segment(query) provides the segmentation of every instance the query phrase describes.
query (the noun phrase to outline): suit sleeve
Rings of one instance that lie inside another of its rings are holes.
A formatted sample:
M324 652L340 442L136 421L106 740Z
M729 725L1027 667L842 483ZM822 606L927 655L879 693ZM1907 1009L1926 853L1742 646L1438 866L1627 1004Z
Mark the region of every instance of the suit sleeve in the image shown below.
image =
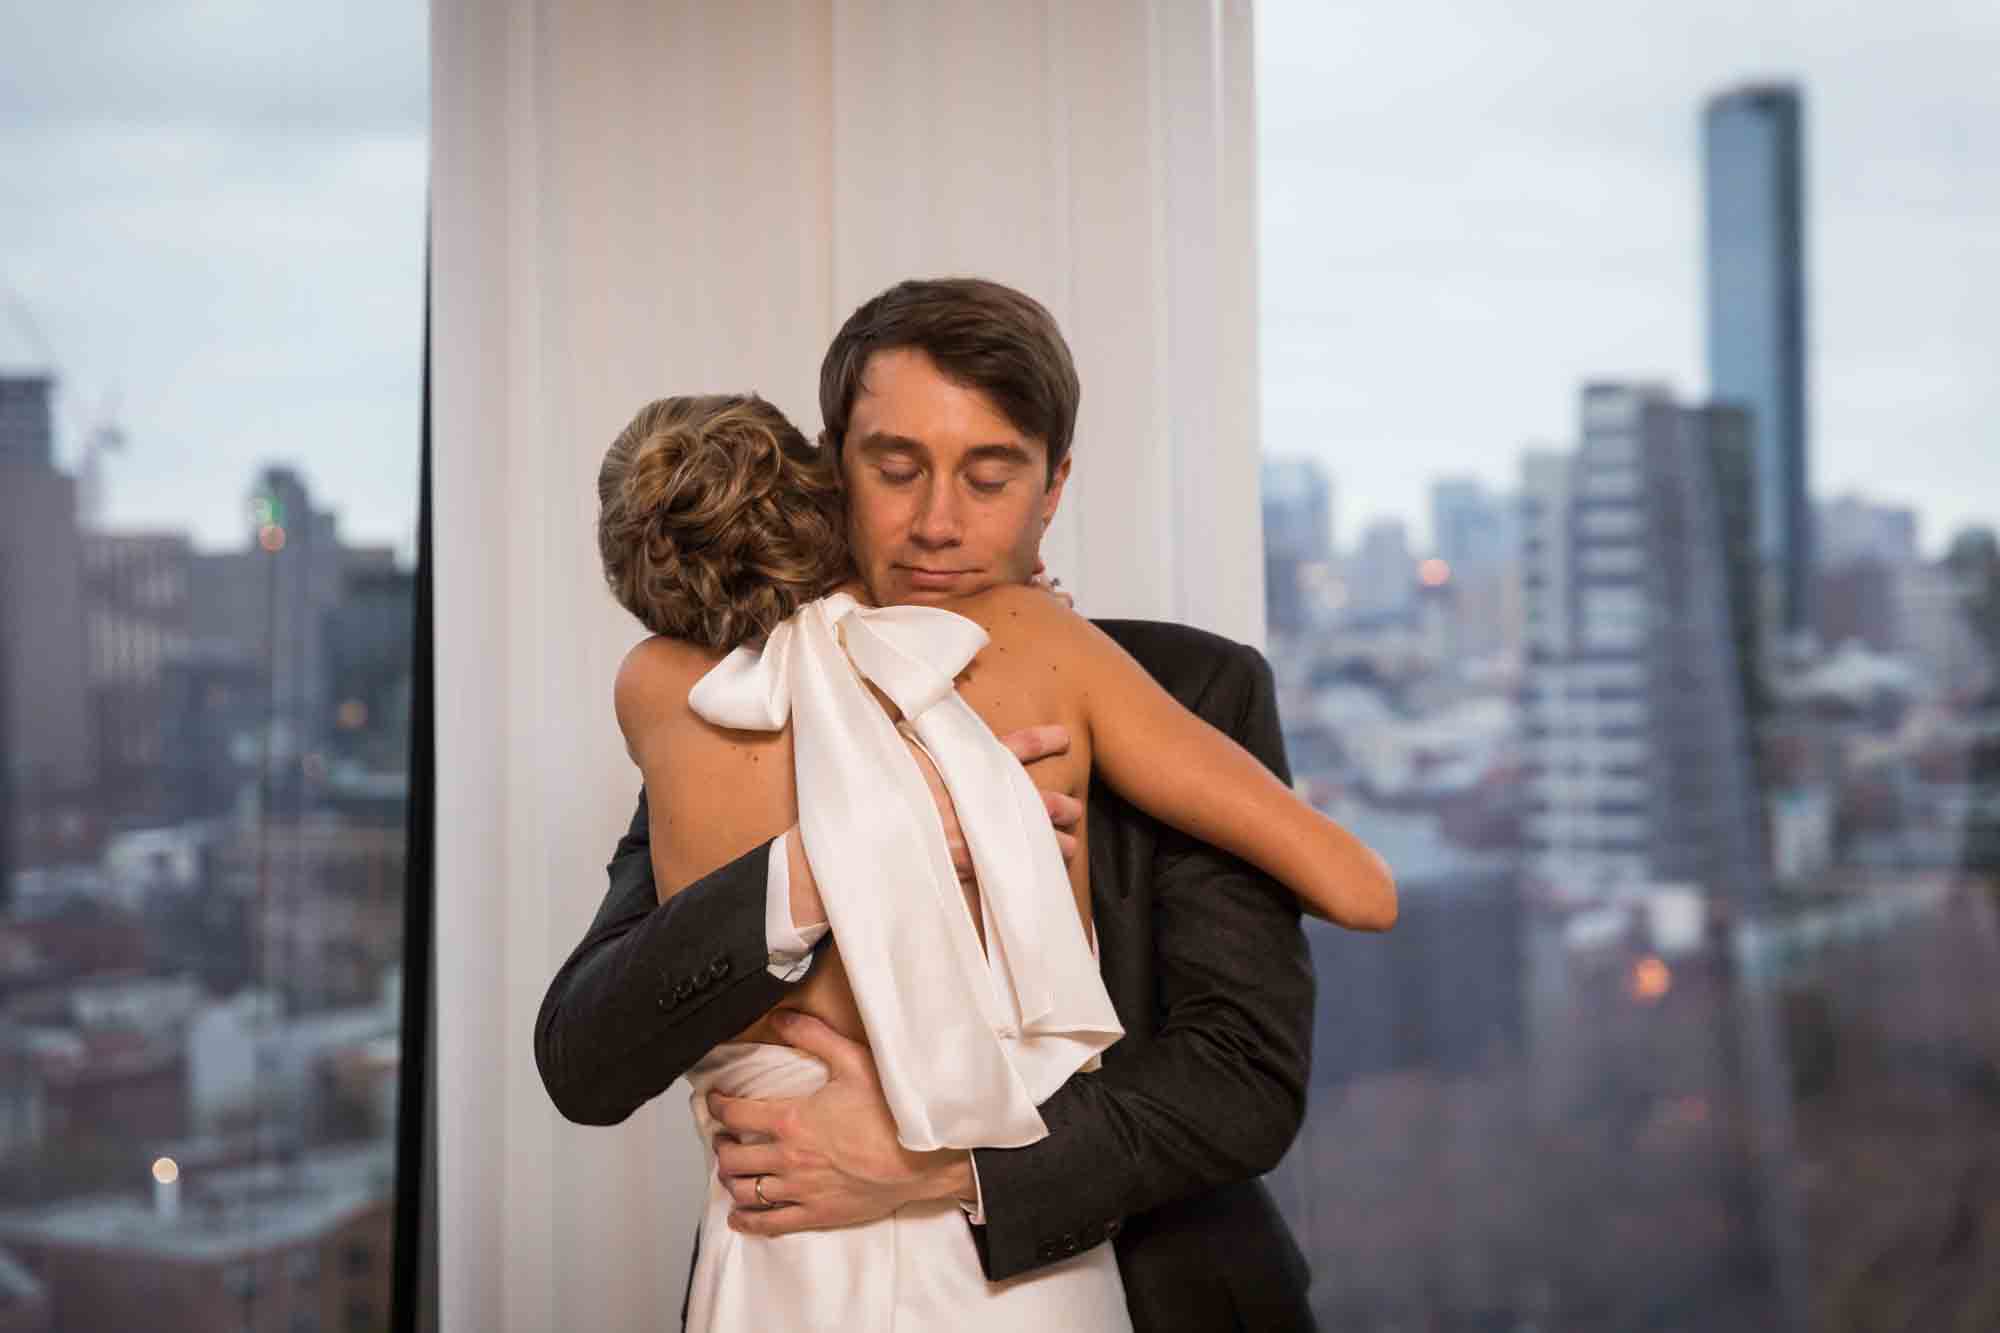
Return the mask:
M790 987L769 973L765 913L769 842L658 903L651 864L646 799L642 790L632 823L607 868L610 888L587 933L553 978L542 1001L535 1028L535 1054L544 1085L560 1113L574 1122L598 1125L616 1124L666 1088L713 1048L765 1014Z
M973 1229L987 1277L997 1281L1076 1253L1118 1233L1123 1218L1272 1170L1290 1145L1303 1118L1310 1057L1314 985L1297 903L1280 885L1236 859L1168 831L1152 866L1158 1029L1145 1046L1091 1074L1076 1074L1040 1107L1050 1134L1024 1149L974 1151L987 1224ZM1197 707L1283 778L1288 778L1269 666L1247 648L1233 662L1226 659Z

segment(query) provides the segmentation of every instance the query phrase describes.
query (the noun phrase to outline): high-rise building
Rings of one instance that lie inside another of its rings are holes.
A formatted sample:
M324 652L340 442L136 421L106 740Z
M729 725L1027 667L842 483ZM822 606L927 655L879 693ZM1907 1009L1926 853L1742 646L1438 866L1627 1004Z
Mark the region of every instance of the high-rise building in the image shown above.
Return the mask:
M24 860L40 857L45 823L85 804L93 771L81 588L82 561L75 482L53 464L51 404L54 382L45 375L0 377L0 617L4 721L0 720L8 803L26 831L15 845Z
M197 642L229 646L237 659L257 664L268 684L273 760L281 766L295 762L321 735L328 715L324 616L340 601L344 557L337 538L335 515L314 508L302 476L287 467L266 468L252 489L248 540L243 551L197 555L193 567L190 632Z
M1702 114L1706 225L1707 355L1712 399L1749 408L1755 440L1756 512L1755 540L1777 629L1793 632L1809 628L1813 550L1808 488L1803 162L1804 148L1800 92L1790 85L1754 85L1719 94L1708 101Z
M1461 659L1515 654L1519 612L1515 566L1519 547L1518 503L1512 496L1493 493L1477 480L1451 477L1432 486L1431 505L1435 556L1443 565L1425 567L1424 582L1447 594L1451 612L1454 656Z
M326 670L333 751L380 771L402 771L407 765L415 585L414 573L394 567L359 566L350 560L341 601L326 613L323 630L328 660Z
M1754 617L1734 604L1749 594L1748 557L1748 468L1740 413L1678 406L1664 390L1644 385L1596 384L1582 393L1582 443L1574 455L1531 453L1523 465L1523 594L1526 613L1526 722L1529 810L1524 839L1532 878L1554 892L1582 897L1664 882L1697 884L1709 894L1741 903L1761 901L1766 881L1752 735L1749 647L1757 635Z
M1322 607L1321 594L1330 575L1334 543L1332 482L1319 464L1302 460L1267 461L1261 468L1262 512L1266 569L1267 616L1273 629L1294 633L1309 627Z
M1453 576L1502 571L1512 562L1518 541L1516 507L1510 497L1490 493L1479 481L1463 478L1437 480L1432 487L1431 502L1435 555L1447 563Z
M54 436L51 410L54 382L47 374L0 374L0 467L19 467L41 472L54 470Z
M1273 460L1261 465L1261 482L1265 548L1301 560L1325 560L1331 557L1335 540L1332 506L1334 485L1322 465L1308 460Z
M1355 550L1345 566L1346 605L1359 614L1402 613L1411 609L1415 602L1417 589L1416 561L1410 548L1406 526L1401 519L1379 519L1364 527Z
M1849 494L1821 505L1815 510L1815 550L1822 567L1829 570L1868 559L1894 569L1911 566L1919 561L1917 516L1913 508L1877 505L1858 495Z
M189 604L193 551L185 534L90 534L83 538L90 693L97 749L99 807L114 815L161 815L166 808L166 770L162 745L163 701L162 683L165 664L186 652L189 638Z

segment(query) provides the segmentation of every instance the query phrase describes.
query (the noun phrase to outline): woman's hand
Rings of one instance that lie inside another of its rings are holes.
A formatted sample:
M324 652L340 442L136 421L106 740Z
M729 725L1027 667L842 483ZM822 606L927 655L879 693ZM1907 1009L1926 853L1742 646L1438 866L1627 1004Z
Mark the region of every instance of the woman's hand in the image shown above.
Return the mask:
M914 737L907 723L898 723L898 729L916 759L939 813L952 863L962 884L973 885L976 875L953 802L931 758ZM1025 766L1044 758L1065 753L1069 747L1068 731L1058 723L1019 730L1001 738L1001 743ZM1063 792L1041 791L1042 801L1052 823L1065 866L1072 862L1079 847L1074 833L1084 813L1081 802Z
M1051 577L1047 574L1045 561L1038 560L1029 585L1038 588L1052 596L1068 609L1074 610L1075 604L1074 597L1062 588L1060 579Z

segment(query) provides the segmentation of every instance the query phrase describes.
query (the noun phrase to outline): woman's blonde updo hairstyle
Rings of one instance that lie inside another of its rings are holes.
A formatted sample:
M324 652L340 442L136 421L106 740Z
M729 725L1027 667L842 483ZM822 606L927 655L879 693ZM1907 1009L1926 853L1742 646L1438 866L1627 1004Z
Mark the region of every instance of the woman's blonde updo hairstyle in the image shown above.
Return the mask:
M618 601L652 631L723 652L762 636L804 604L830 592L850 571L840 494L830 452L816 448L773 406L753 394L668 397L645 406L611 445L600 468L598 539L606 580Z

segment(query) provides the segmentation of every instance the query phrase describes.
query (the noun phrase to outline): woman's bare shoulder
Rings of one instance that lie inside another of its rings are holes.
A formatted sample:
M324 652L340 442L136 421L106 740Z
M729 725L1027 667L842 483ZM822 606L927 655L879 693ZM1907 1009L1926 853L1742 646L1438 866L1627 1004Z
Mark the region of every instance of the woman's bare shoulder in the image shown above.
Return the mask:
M1089 623L1050 594L1036 587L1017 584L1003 584L951 601L946 608L979 624L993 637L1024 635L1039 638L1054 634L1079 632Z
M614 703L619 723L631 748L641 736L673 722L694 717L687 698L694 685L720 660L722 655L681 640L655 635L636 643L620 664L614 684Z

